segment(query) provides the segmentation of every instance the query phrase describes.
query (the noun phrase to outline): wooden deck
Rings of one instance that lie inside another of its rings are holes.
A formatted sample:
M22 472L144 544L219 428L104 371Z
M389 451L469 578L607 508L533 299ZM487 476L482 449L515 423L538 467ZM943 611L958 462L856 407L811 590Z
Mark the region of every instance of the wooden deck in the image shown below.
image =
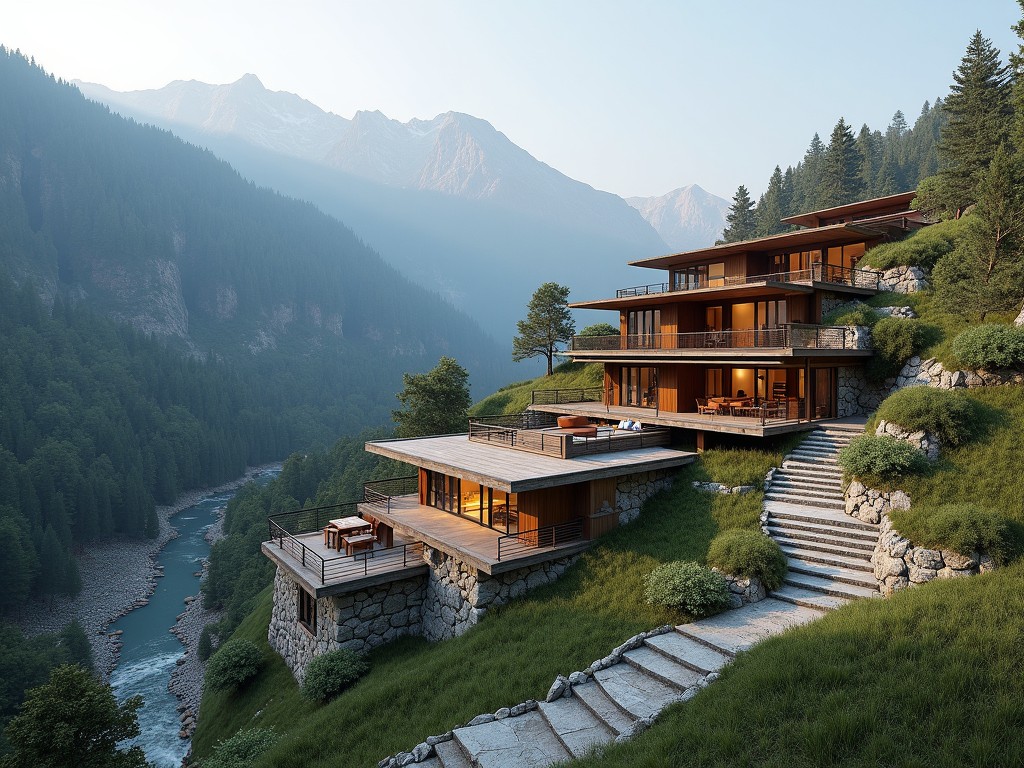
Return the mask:
M626 419L638 421L645 425L672 427L703 431L763 437L815 429L821 421L794 420L773 420L762 424L759 418L715 415L705 415L694 413L677 413L637 407L609 406L594 402L550 405L531 405L529 409L564 415L582 415L594 419L616 422Z
M422 556L421 548L413 546L416 540L395 537L395 545L408 544L405 552L394 547L386 550L377 545L371 554L362 553L349 557L324 545L322 532L317 532L294 535L292 543L286 540L283 549L276 540L262 542L262 553L278 565L284 566L305 589L316 597L342 594L389 582L425 575L429 569ZM295 546L296 541L306 548L306 563L301 562L302 550ZM321 580L321 559L324 563L326 579Z
M472 565L484 573L491 575L509 571L571 555L586 549L592 542L583 540L552 547L539 547L517 552L507 556L503 553L501 561L497 560L499 532L441 510L419 504L417 495L392 497L389 514L378 504L362 503L359 512L366 518L374 518L394 527L395 532L404 539L420 541Z
M642 472L676 468L694 462L697 454L664 447L643 448L584 456L565 459L470 441L466 435L448 436L367 442L365 450L420 467L468 479L499 490L514 493ZM577 406L552 406L558 413L572 413L569 409Z

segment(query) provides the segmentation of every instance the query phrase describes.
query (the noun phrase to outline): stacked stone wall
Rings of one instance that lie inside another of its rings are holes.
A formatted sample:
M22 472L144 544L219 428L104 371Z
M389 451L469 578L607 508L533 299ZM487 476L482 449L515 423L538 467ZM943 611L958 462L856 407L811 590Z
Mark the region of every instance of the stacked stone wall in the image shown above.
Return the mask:
M914 266L898 266L882 272L879 283L879 287L883 291L905 294L914 293L928 289L929 285L927 275L921 268Z
M637 518L644 503L653 495L663 490L671 488L673 480L672 476L663 471L651 471L653 472L638 473L626 476L618 480L616 487L616 511L618 512L620 525L628 524Z

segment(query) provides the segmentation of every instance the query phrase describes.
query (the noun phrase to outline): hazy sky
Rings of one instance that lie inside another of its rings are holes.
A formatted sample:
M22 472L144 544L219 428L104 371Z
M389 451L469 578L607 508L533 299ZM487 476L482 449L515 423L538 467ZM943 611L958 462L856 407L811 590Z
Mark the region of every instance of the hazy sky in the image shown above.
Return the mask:
M726 198L742 183L761 193L774 166L798 162L816 130L825 141L840 115L853 125L884 129L898 108L913 122L924 101L945 95L971 34L979 27L1006 55L1018 42L1009 28L1020 16L1012 0L863 0L845 3L806 1L609 2L605 0L424 1L265 0L9 0L0 4L0 44L20 49L59 77L97 82L118 90L160 87L177 78L224 84L255 72L269 89L292 91L341 116L375 108L400 121L455 110L484 118L536 157L575 178L620 195L657 195L692 182Z

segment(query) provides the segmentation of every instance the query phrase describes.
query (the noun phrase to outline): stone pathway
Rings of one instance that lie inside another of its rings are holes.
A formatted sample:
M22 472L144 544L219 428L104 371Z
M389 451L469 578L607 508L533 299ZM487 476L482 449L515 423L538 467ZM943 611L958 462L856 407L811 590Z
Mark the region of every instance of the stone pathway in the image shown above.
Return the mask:
M584 671L556 680L545 702L530 701L475 718L470 723L417 745L412 751L383 759L380 768L417 764L426 768L541 768L578 757L601 745L630 738L647 728L667 705L688 700L718 676L718 671L738 653L792 627L805 624L854 599L880 595L869 563L878 529L844 514L841 475L835 460L839 449L864 428L862 424L837 424L812 432L774 473L765 496L763 526L785 551L790 568L783 585L763 600L698 621L639 634Z
M863 423L830 424L809 434L784 461L782 468L774 473L766 490L762 519L765 532L779 544L787 558L789 569L783 585L772 593L773 597L809 607L836 608L854 599L880 596L879 585L873 573L871 558L879 533L878 526L863 522L845 514L841 469L836 464L838 452L855 436L863 433Z

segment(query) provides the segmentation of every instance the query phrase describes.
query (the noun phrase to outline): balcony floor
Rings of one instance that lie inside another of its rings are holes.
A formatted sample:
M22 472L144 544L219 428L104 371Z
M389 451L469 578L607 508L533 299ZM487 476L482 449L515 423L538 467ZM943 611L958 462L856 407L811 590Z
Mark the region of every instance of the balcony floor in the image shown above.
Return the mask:
M650 408L615 406L606 406L597 402L584 402L549 405L531 405L530 409L562 415L582 415L591 418L614 422L631 419L647 426L660 426L762 437L814 429L820 421L795 420L774 420L761 424L760 418L716 415L704 415L692 412L679 413L663 411L658 412Z
M586 549L591 542L583 540L552 547L536 547L497 558L497 542L502 533L444 511L419 504L417 495L392 497L390 514L386 514L380 505L365 503L359 505L362 517L372 517L393 526L396 534L407 540L421 541L434 548L439 549L468 563L485 573L492 575L517 569L571 555Z
M322 531L298 534L293 537L312 553L336 567L344 563L347 573L339 575L329 575L322 583L319 560L312 558L304 565L299 557L291 551L279 547L276 540L266 541L261 545L263 553L277 564L286 567L305 589L316 597L348 593L369 587L427 574L428 568L418 551L409 550L407 564L396 554L365 557L362 553L350 558L324 544ZM411 544L411 540L395 536L394 545ZM383 547L376 545L373 552L382 553Z

